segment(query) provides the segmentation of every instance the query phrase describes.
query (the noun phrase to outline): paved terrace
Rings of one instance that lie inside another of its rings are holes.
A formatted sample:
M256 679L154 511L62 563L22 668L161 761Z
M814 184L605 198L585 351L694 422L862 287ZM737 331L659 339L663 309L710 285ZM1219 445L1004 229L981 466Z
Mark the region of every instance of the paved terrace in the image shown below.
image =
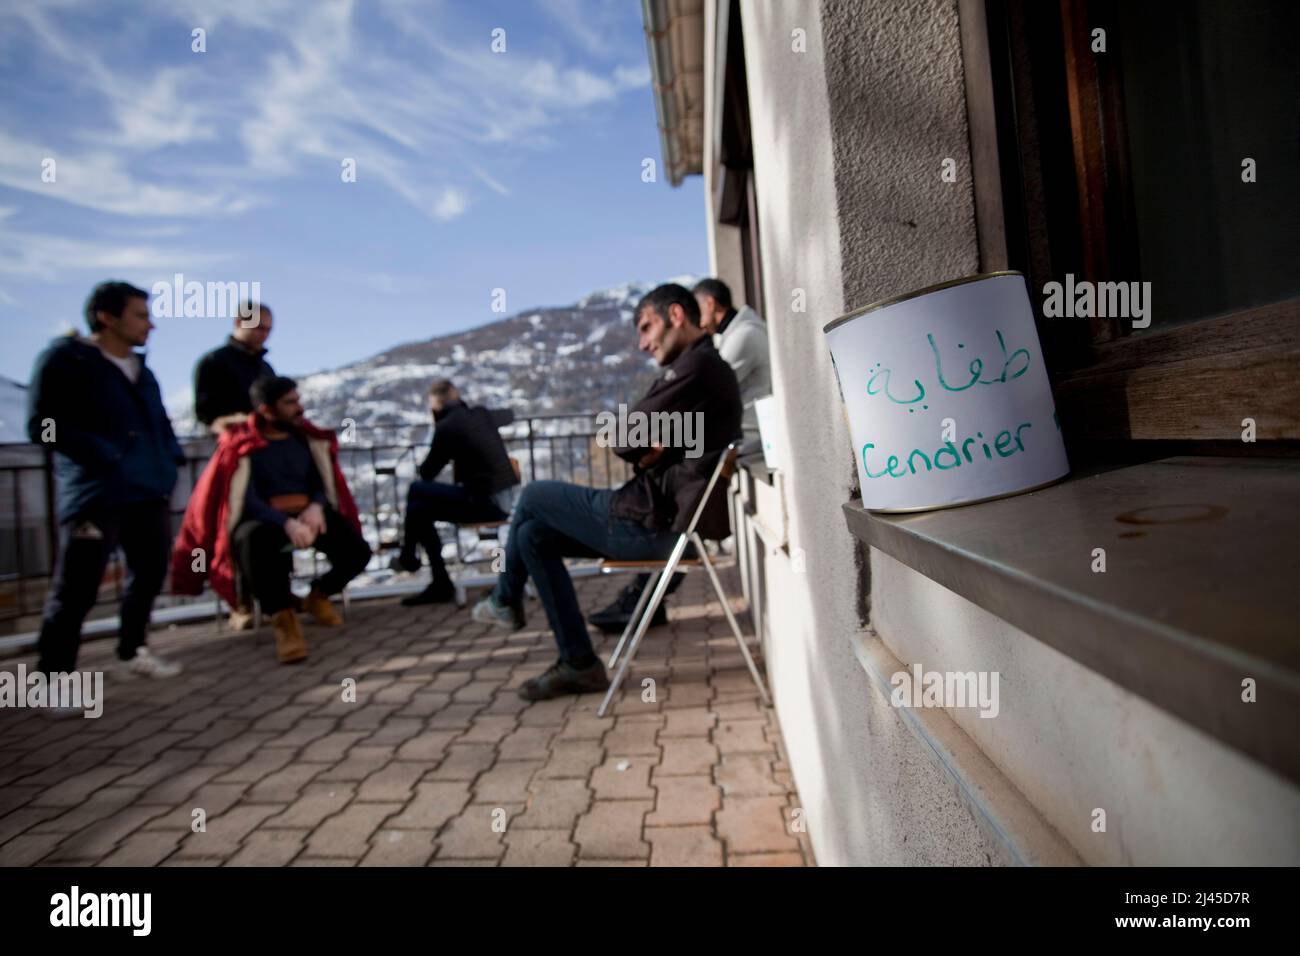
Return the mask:
M669 627L649 632L622 697L605 720L595 717L595 694L528 704L514 690L556 657L539 603L530 602L530 627L514 634L470 622L468 612L446 607L407 609L390 600L354 604L342 630L304 625L313 654L303 666L276 664L268 621L259 634L219 632L213 623L175 627L154 634L153 647L185 664L186 672L172 681L152 682L106 673L104 714L99 720L54 718L44 711L0 710L0 865L766 865L801 866L813 863L805 833L791 833L792 809L799 807L773 713L763 709L704 575L692 573L672 601ZM578 580L584 608L604 606L628 579L616 577ZM81 668L108 667L113 640L84 645ZM206 811L206 833L190 830L195 807ZM342 701L342 681L356 679L356 703ZM656 702L642 702L642 680L656 680ZM724 586L739 594L734 572L723 572ZM596 646L607 658L613 638Z

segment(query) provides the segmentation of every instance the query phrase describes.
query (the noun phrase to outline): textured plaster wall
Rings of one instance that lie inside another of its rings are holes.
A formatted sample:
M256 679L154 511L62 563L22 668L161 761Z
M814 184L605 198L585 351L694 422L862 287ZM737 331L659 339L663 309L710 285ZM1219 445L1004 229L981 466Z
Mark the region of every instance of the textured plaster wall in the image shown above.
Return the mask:
M789 554L779 549L768 554L768 667L793 771L805 808L814 849L821 864L974 864L994 862L999 856L883 696L871 687L849 641L860 625L860 550L846 529L840 507L849 497L854 471L849 439L821 327L844 311L847 287L854 300L868 288L895 290L914 284L918 275L962 268L976 255L968 187L959 213L952 212L953 192L938 190L937 150L965 162L959 44L955 14L933 19L933 11L900 20L872 4L766 0L742 4L754 144L763 276L781 428L787 449ZM887 84L854 74L864 66L893 74ZM918 121L912 112L928 103L938 112L931 120ZM795 30L804 30L805 53L794 52ZM806 311L793 310L796 289L806 297ZM906 125L883 142L876 135L896 124ZM768 527L781 527L780 515L760 515ZM864 60L861 50L873 44L881 49ZM916 128L926 132L921 142L910 141ZM915 227L898 226L900 217L917 222ZM835 92L834 84L851 84L852 90ZM900 113L900 97L913 105ZM933 168L933 182L921 172Z

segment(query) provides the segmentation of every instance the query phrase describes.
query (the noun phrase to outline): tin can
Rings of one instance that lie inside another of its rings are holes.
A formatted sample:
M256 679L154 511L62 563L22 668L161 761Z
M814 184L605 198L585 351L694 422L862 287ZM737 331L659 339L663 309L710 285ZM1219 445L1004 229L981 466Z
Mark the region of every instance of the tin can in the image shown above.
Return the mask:
M972 503L1040 488L1067 476L1069 467L1023 273L998 272L951 280L855 310L824 327L851 434L864 508L881 512L912 512Z

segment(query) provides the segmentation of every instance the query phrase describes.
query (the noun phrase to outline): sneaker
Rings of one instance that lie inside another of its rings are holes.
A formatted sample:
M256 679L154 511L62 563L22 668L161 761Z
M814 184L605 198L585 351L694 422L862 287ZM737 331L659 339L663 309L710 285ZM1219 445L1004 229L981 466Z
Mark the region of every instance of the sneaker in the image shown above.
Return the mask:
M601 610L588 615L587 620L594 627L608 634L622 634L627 627L641 595L641 589L634 583L626 586L612 604ZM661 601L650 622L650 628L668 625L666 601Z
M454 585L450 580L432 581L423 591L402 599L401 604L408 607L432 604L451 603L456 601L456 590Z
M250 608L240 607L231 608L228 619L229 628L234 631L247 631L253 629L254 621L254 616L253 612Z
M486 597L477 603L472 609L471 616L475 622L489 624L514 630L522 630L526 623L522 608L498 605L493 595L489 593Z
M136 649L135 657L128 661L121 661L119 666L122 671L137 676L141 676L156 679L164 679L174 677L180 674L183 669L181 665L156 655L146 646L142 646Z
M583 669L576 668L561 659L544 673L523 683L518 690L518 696L523 699L533 701L549 699L563 695L606 691L610 683L604 666L598 658L590 667Z

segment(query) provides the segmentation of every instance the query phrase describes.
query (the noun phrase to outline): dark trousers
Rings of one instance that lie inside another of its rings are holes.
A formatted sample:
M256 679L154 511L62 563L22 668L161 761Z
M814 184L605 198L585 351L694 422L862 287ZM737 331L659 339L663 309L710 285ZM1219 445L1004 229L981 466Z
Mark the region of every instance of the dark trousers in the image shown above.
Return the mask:
M118 506L112 510L98 509L61 524L59 554L45 605L38 644L40 670L47 673L75 671L82 623L96 599L109 558L118 546L124 554L127 572L120 610L118 658L129 661L145 641L152 607L165 579L171 547L169 501L161 499Z
M282 526L274 523L249 520L241 522L234 532L233 543L239 566L252 585L253 593L265 613L274 614L293 605L290 583L293 566L293 546ZM324 506L326 531L317 537L312 546L328 558L331 570L312 582L312 589L327 596L338 593L365 568L371 556L371 549L354 526L331 507Z
M441 521L463 524L505 520L507 516L492 500L475 495L459 485L417 480L412 483L408 491L402 550L403 557L413 561L416 557L416 546L422 546L427 553L434 582L450 580L441 555L442 545L435 523Z
M573 585L563 561L564 557L604 557L616 560L666 559L680 535L669 531L654 532L635 522L609 515L612 490L591 488L554 481L536 481L525 486L514 511L505 556L505 569L499 576L493 595L498 604L520 605L526 580L531 576L559 647L561 657L568 662L585 661L592 653L592 645Z

